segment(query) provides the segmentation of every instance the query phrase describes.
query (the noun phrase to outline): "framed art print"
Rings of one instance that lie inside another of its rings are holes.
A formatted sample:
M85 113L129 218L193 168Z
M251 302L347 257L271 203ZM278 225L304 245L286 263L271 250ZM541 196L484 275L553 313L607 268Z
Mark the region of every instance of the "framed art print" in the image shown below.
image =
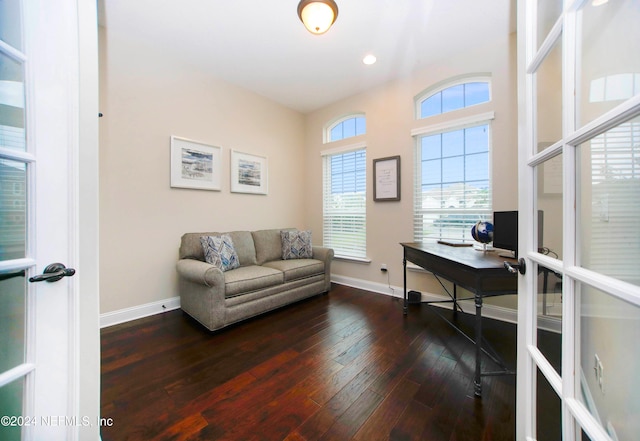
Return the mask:
M241 152L233 150L231 152L231 192L241 193L268 194L268 162L266 157Z
M171 187L210 190L215 190L219 191L221 188L221 147L217 147L199 142L173 136L171 138Z
M401 199L400 186L401 171L400 166L400 156L394 156L373 160L374 201L398 201Z

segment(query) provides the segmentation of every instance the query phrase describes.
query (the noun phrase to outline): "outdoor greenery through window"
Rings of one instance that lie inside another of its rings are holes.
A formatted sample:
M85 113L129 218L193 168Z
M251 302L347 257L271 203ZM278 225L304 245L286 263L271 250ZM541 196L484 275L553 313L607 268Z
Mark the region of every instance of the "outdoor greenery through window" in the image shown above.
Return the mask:
M474 81L461 84L454 85L429 94L426 98L419 100L419 118L425 118L436 115L490 101L489 81Z
M336 141L364 134L366 133L366 121L364 116L360 115L356 116L349 116L338 121L328 128L328 142Z
M341 257L360 259L366 259L366 151L363 147L355 150L331 154L323 154L323 245L334 249L335 255Z
M414 227L414 239L418 241L439 240L458 242L472 242L471 227L479 220L491 220L492 212L491 184L489 170L490 148L489 123L483 123L474 126L417 136L416 157Z

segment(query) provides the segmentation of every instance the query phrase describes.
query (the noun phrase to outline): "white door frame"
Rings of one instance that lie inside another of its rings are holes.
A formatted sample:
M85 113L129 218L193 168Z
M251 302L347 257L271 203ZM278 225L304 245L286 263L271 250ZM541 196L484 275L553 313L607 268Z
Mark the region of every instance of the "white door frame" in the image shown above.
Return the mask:
M78 270L75 276L53 284L43 283L28 284L27 294L26 341L27 351L23 365L4 374L4 380L24 378L25 386L23 415L17 421L22 427L23 439L74 440L98 440L100 424L100 365L98 247L98 72L97 4L94 0L24 0L22 9L25 58L13 51L12 56L25 62L27 136L29 148L27 153L9 153L28 163L28 257L3 264L3 269L25 268L29 277L40 273L47 264L59 261ZM50 213L66 213L62 220Z
M579 267L578 257L580 249L579 226L577 212L580 208L577 188L576 151L581 144L633 117L640 115L640 96L636 95L582 127L576 127L576 93L580 93L576 86L579 46L579 30L578 10L588 4L586 0L565 0L563 12L541 45L537 47L537 0L518 0L518 78L519 210L531 216L519 216L519 255L526 258L527 275L519 278L517 357L516 440L534 440L536 436L536 377L538 368L562 401L562 436L564 440L581 440L581 428L594 441L611 441L609 435L580 401L580 374L582 366L579 358L580 314L579 284L589 286L636 306L640 303L640 287ZM553 259L537 252L535 221L537 178L536 167L558 154L562 154L563 172L563 253L562 260ZM537 151L536 128L536 85L534 75L557 40L562 42L562 139L540 152ZM562 377L557 373L537 347L537 292L535 278L539 264L563 275L562 350Z

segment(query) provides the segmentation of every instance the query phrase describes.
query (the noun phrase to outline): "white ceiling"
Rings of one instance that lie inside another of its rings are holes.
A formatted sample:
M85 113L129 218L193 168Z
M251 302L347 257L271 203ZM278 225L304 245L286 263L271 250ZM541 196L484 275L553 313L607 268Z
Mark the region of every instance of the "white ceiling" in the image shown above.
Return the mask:
M108 29L126 32L130 38L143 39L161 48L177 60L205 69L215 76L257 93L298 111L305 113L402 76L456 52L466 50L470 45L483 44L515 30L515 0L336 0L339 10L337 21L327 33L319 36L309 33L297 17L297 0L100 0L100 22ZM361 58L372 52L379 61L371 66L364 65Z

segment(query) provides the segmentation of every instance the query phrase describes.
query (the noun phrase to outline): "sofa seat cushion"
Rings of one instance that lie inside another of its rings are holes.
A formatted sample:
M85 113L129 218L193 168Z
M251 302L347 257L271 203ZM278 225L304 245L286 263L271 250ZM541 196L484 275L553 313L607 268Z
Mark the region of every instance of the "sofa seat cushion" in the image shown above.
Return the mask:
M276 260L267 262L262 265L265 267L272 268L282 272L284 275L284 282L287 282L312 276L324 273L324 264L322 261L315 259L290 259L288 260Z
M281 284L285 281L283 272L276 269L262 266L251 265L237 268L224 273L225 283L225 297L231 297L237 295L262 289Z

